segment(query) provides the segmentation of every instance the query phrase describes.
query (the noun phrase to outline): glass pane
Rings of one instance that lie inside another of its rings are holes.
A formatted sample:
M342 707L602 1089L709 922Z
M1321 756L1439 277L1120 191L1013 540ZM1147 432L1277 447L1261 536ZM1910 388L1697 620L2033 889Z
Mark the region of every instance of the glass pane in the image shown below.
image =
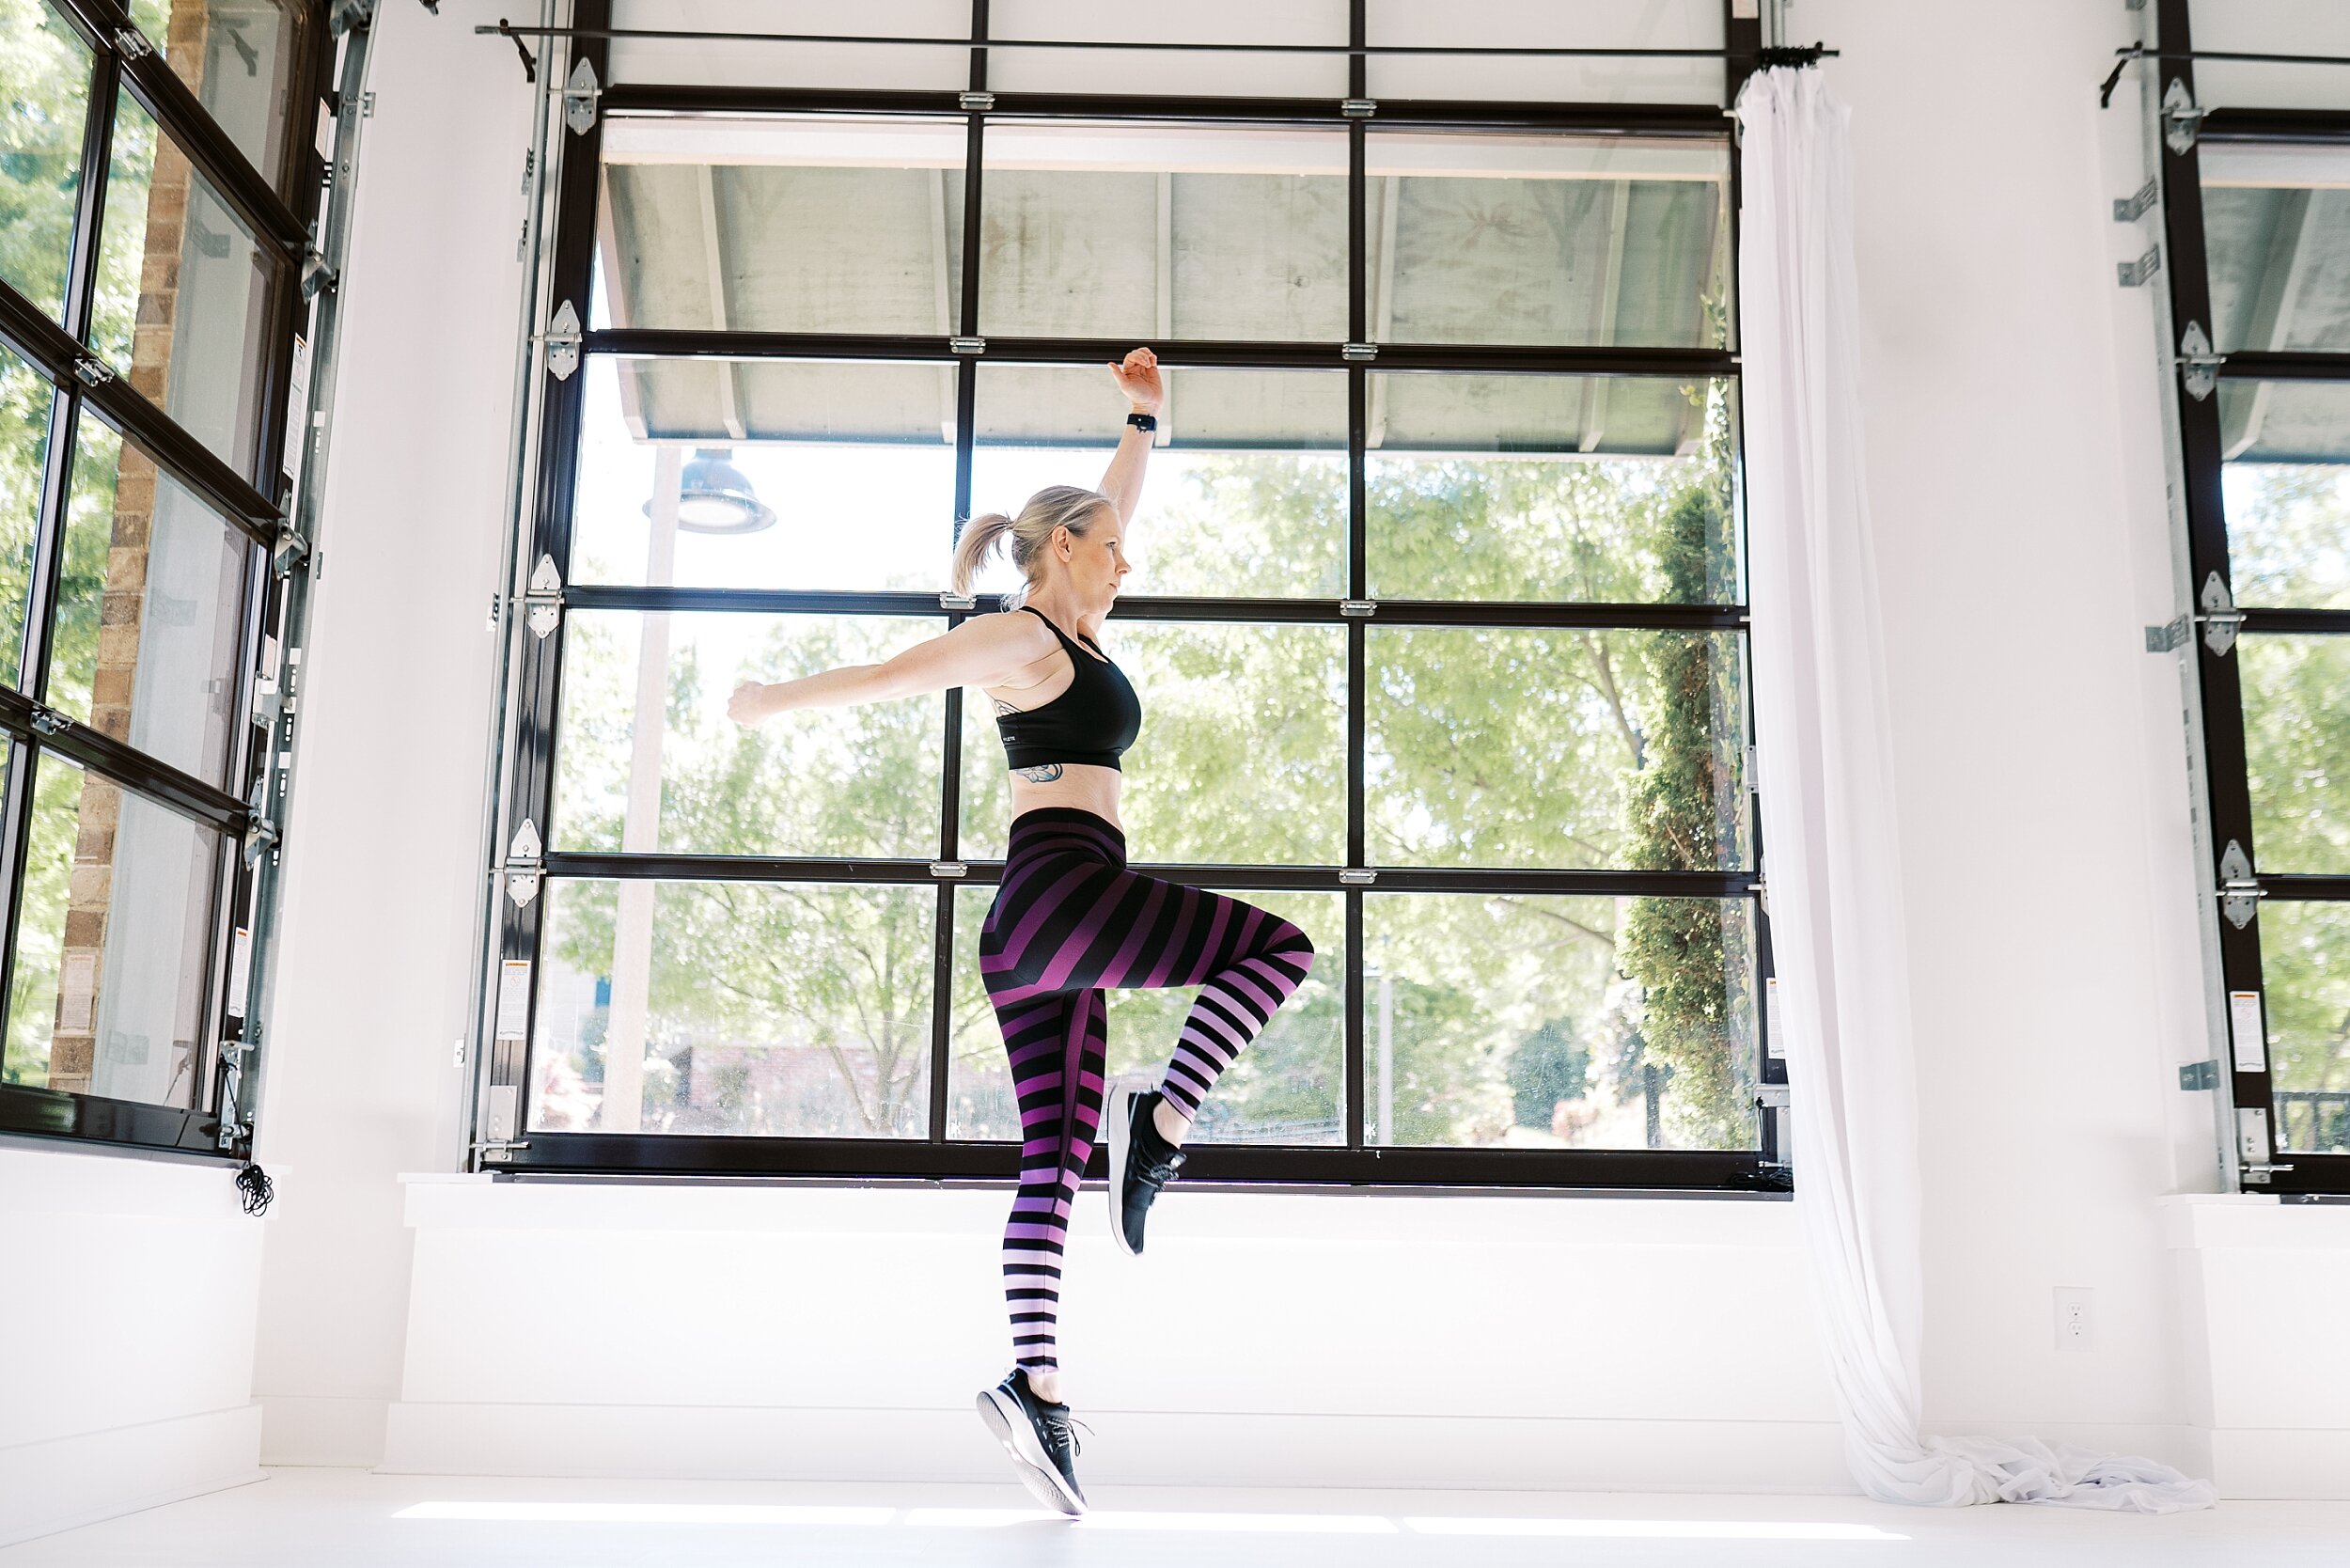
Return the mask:
M916 1137L926 1136L937 895L931 887L554 880L547 885L528 1122L532 1130L801 1137Z
M1615 630L1372 629L1369 631L1367 802L1371 860L1383 864L1716 870L1746 866L1750 855L1744 766L1744 651L1737 634Z
M600 322L617 327L940 335L959 331L965 130L964 121L775 117L614 117L603 139L608 221L600 237Z
M1345 838L1345 637L1336 626L1171 623L1118 619L1104 631L1103 646L1134 683L1145 713L1139 741L1122 759L1121 816L1133 858L1146 863L1338 865L1343 862ZM1009 773L986 693L970 691L964 703L962 854L965 858L999 858L1005 852L1010 817Z
M1735 603L1742 593L1738 533L1730 496L1736 452L1732 400L1726 383L1688 384L1642 378L1379 374L1370 377L1367 546L1371 590L1379 597Z
M51 383L5 348L0 346L0 682L11 686L20 684L20 661L32 555L54 401Z
M196 1105L201 1076L218 839L210 831L48 751L36 761L32 818L8 1019L5 1078L9 1083L180 1106Z
M1298 925L1316 945L1317 962L1305 985L1277 1012L1271 1025L1219 1079L1195 1127L1198 1141L1299 1145L1344 1143L1343 994L1344 914L1342 895L1226 890ZM978 940L995 889L976 886L958 890L948 1138L1011 1139L1019 1125L1001 1035L977 973ZM1157 1083L1198 988L1112 991L1108 1000L1108 1066L1110 1074Z
M2223 440L2223 484L2232 591L2238 604L2278 607L2350 609L2350 385L2319 383L2225 382L2219 390Z
M132 0L130 10L141 32L164 53L169 65L264 180L275 182L290 95L288 83L292 62L292 19L278 0Z
M1727 155L1723 143L1559 136L1377 132L1369 135L1367 205L1371 330L1374 341L1715 347L1728 342Z
M89 52L51 4L16 2L0 14L0 97L6 100L6 121L0 128L0 278L61 321L81 169L91 64Z
M248 541L138 449L90 417L80 423L45 701L164 761L216 784L222 782L234 712Z
M965 38L972 15L969 0L892 0L885 6L866 6L851 19L834 0L695 0L689 9L675 0L612 0L609 25L617 31L719 31L720 38L622 37L611 40L609 82L778 87L943 90L952 94L969 84L969 51L965 48L812 43L754 44L722 35L724 30L808 32L904 38Z
M2253 816L2254 854L2262 872L2350 873L2350 636L2256 635L2242 636L2236 646L2242 686L2248 772Z
M2263 903L2259 915L2264 996L2279 1149L2305 1152L2350 1152L2350 903L2269 901Z
M1370 36L1376 43L1470 47L1622 49L1720 51L1726 46L1726 8L1710 0L1647 0L1636 6L1610 0L1549 0L1539 6L1461 5L1457 0L1376 0L1367 8ZM1710 104L1726 102L1723 62L1719 57L1405 55L1377 55L1368 60L1368 88L1373 100L1435 99L1569 103L1662 102Z
M953 539L955 374L953 367L589 358L570 579L576 582L791 589L939 589L947 583Z
M983 334L1135 339L1342 340L1348 321L1347 139L1340 133L1229 124L1176 127L1065 121L1040 124L991 119L987 129L979 315Z
M1345 586L1347 394L1343 373L1162 369L1167 398L1126 553L1135 566L1124 591L1140 594L1263 597L1336 597ZM1017 513L1028 496L1050 484L1099 487L1127 411L1105 368L995 366L979 371L972 489L973 510ZM983 592L1017 588L1020 574L1000 552L978 581Z
M2201 159L2207 258L2217 348L2221 351L2350 351L2350 147L2208 143Z
M259 412L262 306L271 268L259 247L182 151L126 92L118 97L101 249L99 285L90 341L136 389L240 473L248 472Z
M739 727L725 713L728 697L740 680L784 681L846 665L874 663L943 629L943 621L873 618L697 613L573 612L566 616L562 710L557 731L553 842L568 851L777 855L931 857L938 846L944 723L941 695L780 714L755 730Z
M1751 906L1744 900L1371 894L1364 898L1366 1136L1380 1144L1574 1148L1748 1149L1756 1146L1751 1087L1757 1047L1756 950Z

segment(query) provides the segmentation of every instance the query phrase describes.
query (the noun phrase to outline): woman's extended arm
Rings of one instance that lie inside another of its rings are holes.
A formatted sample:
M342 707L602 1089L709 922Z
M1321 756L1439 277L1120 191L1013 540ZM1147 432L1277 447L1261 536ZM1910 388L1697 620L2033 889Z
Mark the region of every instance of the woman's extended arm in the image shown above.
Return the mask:
M746 680L739 684L728 700L728 713L738 722L754 726L775 714L799 709L855 705L964 686L995 684L1040 656L1039 641L1048 634L1034 617L988 614L905 650L882 664L844 666L791 681L773 684Z
M1153 433L1127 425L1099 489L1115 503L1122 525L1130 524L1140 498L1147 459L1154 439ZM1128 399L1131 412L1156 415L1164 399L1155 355L1149 348L1136 348L1120 363L1108 367L1121 392Z

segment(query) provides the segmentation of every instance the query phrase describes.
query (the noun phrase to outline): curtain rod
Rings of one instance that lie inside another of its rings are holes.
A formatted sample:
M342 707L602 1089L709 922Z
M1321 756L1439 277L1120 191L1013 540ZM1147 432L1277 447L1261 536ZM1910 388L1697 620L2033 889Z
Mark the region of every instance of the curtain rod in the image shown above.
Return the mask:
M2350 65L2350 56L2214 51L2164 51L2134 45L2118 48L2116 64L2100 86L2100 107L2109 107L2111 96L2124 69L2135 60L2147 59L2186 61L2205 60L2232 62L2314 65Z
M1841 53L1823 45L1759 50L1581 47L1207 42L1153 42L1020 39L974 39L969 38L516 25L502 19L495 24L476 25L475 34L495 36L617 39L746 41L931 47L964 50L1054 49L1371 56L1574 57L1757 60L1766 64L1803 65Z

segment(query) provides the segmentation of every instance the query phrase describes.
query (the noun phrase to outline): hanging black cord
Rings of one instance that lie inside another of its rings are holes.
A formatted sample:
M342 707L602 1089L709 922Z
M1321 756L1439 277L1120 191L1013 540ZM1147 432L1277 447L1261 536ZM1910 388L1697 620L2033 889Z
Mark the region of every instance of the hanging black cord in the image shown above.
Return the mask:
M240 1168L235 1178L235 1185L240 1194L243 1210L246 1215L258 1216L267 1210L274 1199L274 1184L258 1164L247 1163Z
M2100 86L2100 108L2107 107L2120 78L2129 63L2142 59L2186 61L2203 60L2244 63L2350 66L2350 56L2211 51L2163 51L2134 45L2118 48L2116 64Z
M1822 42L1807 46L1788 46L1765 47L1757 52L1754 57L1757 69L1770 69L1775 67L1806 68L1816 66L1823 57L1837 55L1839 52L1825 47Z

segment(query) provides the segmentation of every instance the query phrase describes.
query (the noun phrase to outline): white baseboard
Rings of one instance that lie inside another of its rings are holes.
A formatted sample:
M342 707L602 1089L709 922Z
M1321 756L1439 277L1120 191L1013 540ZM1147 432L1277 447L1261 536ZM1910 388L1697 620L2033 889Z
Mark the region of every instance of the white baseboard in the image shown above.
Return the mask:
M1096 1435L1085 1443L1088 1482L1214 1486L1852 1493L1836 1423L1207 1414L1089 1411ZM402 1402L390 1406L382 1470L431 1474L956 1482L1001 1480L1006 1462L971 1410L429 1403Z
M2210 1435L2215 1482L2222 1498L2246 1499L2350 1500L2350 1429L2264 1429L2217 1428Z
M261 1409L248 1405L0 1449L0 1546L260 1479L259 1461Z
M390 1402L383 1398L271 1395L259 1400L264 1414L259 1462L272 1466L375 1467L383 1459L386 1411Z

